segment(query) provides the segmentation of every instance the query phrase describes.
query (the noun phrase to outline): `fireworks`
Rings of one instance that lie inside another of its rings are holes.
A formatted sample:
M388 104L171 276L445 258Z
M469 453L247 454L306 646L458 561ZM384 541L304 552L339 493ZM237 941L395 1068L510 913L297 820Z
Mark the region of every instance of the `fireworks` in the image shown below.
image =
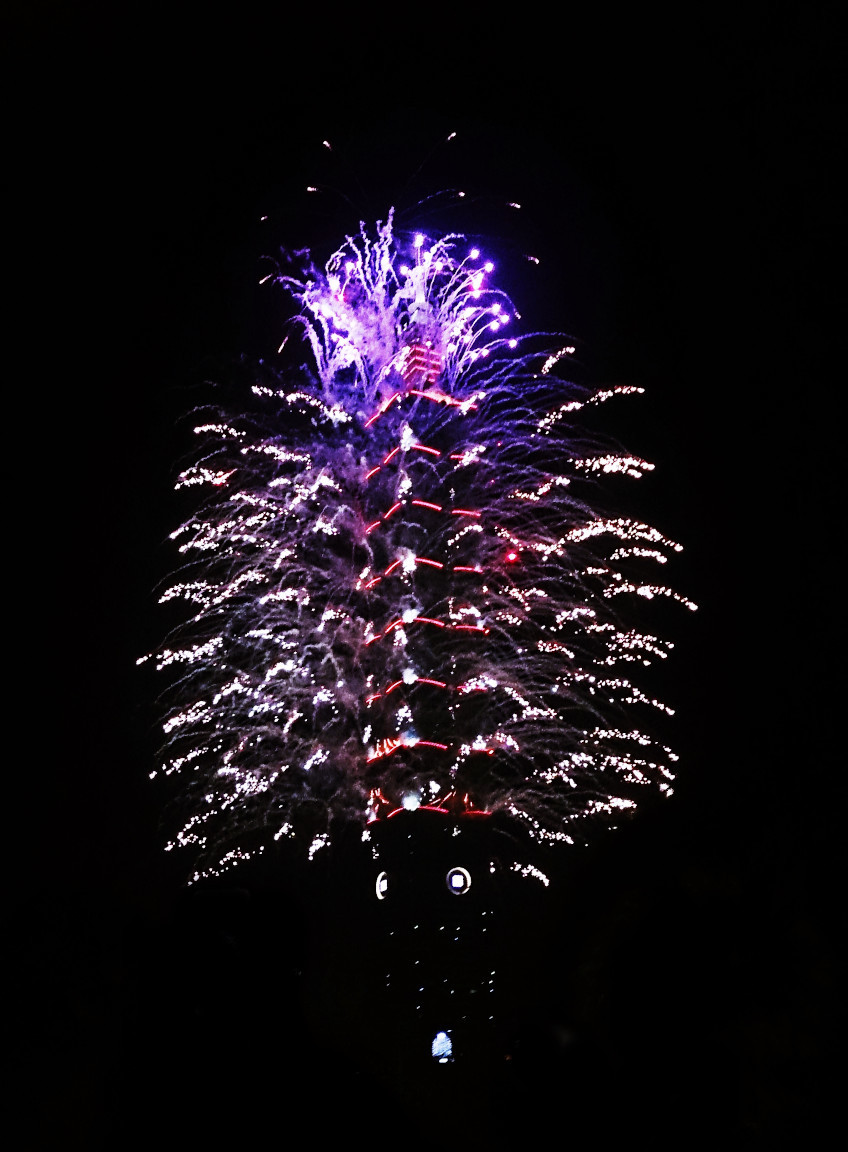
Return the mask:
M510 812L539 840L584 841L591 825L611 821L650 791L670 793L675 755L643 734L641 715L665 707L631 679L631 670L665 658L672 645L621 623L622 597L669 597L695 607L649 574L680 547L647 524L610 515L597 507L598 482L609 473L638 477L652 465L579 432L580 410L636 388L624 387L590 393L560 377L574 348L522 334L511 300L492 283L493 265L459 236L396 238L391 220L348 240L325 267L279 278L300 307L288 340L301 333L310 356L294 373L261 365L239 414L208 409L197 419L198 450L176 485L198 493L196 511L172 535L184 565L161 599L183 601L187 619L152 658L170 677L161 773L182 776L186 819L168 847L195 846L201 875L227 867L280 836L306 836L310 855L326 843L334 820L365 823L398 806L457 805Z

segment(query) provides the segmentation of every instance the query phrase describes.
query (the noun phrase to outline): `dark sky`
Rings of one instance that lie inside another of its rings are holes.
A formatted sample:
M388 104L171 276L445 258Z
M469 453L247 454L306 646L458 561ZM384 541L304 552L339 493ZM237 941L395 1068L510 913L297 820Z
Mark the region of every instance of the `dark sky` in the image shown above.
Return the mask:
M31 677L54 698L39 721L35 772L25 785L33 817L19 934L46 1016L44 1048L86 1058L70 1120L104 1132L104 1052L150 993L139 992L139 947L161 960L176 886L157 851L157 799L145 781L154 747L149 700L133 661L158 639L153 587L171 562L163 542L177 515L168 495L179 438L173 428L201 380L240 354L268 355L280 340L281 300L257 289L262 256L282 244L331 246L347 228L448 185L469 188L475 202L452 224L534 251L544 263L505 286L531 323L562 327L579 339L585 380L645 386L644 413L627 417L627 445L657 462L656 474L627 493L630 508L686 545L674 584L702 605L697 617L680 622L668 690L678 709L671 741L682 750L679 796L661 813L628 830L553 898L551 952L570 973L590 961L564 945L574 923L592 944L608 997L623 996L631 958L650 991L615 1033L610 1060L639 1060L634 1036L655 1027L693 1059L697 1044L670 1028L670 1007L658 1008L661 966L690 1018L707 1027L696 988L706 983L726 1025L724 1041L710 1033L709 1058L742 1068L719 1089L729 1098L748 1074L761 1094L752 1129L812 1124L828 1062L826 1006L834 992L828 878L836 867L833 763L828 761L819 678L828 622L822 516L834 480L814 458L837 382L826 350L845 303L836 276L844 251L834 142L840 118L829 26L791 5L767 21L746 6L675 24L545 28L435 31L397 26L263 33L173 39L150 19L136 27L89 9L77 19L11 20L17 117L11 131L15 178L9 220L36 324L22 328L18 394L26 404L12 483L36 481L34 592L47 625ZM521 201L520 226L498 204ZM49 449L29 453L45 422ZM787 1104L781 1077L798 1090Z

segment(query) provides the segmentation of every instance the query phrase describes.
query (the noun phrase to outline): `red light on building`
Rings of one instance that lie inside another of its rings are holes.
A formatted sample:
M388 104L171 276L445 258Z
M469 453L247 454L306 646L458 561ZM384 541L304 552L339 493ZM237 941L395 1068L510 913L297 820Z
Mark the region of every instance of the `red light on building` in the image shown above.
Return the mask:
M427 383L435 383L441 374L442 366L442 358L437 352L423 344L414 344L410 346L401 371L402 376L406 385L412 387Z

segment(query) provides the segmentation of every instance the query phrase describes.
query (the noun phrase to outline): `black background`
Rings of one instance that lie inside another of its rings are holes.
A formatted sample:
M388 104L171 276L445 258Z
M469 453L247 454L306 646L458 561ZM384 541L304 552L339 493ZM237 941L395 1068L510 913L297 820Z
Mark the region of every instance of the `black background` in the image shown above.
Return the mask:
M659 19L643 13L477 13L466 22L431 8L336 18L328 11L175 29L164 16L41 11L7 17L9 329L9 662L21 699L9 698L10 826L22 839L11 854L12 940L24 974L13 986L33 1145L120 1143L136 1130L162 1143L295 1136L432 1133L447 1144L463 1129L451 1092L512 1140L536 1141L550 1122L562 1143L634 1138L775 1148L817 1133L836 1090L835 1056L841 985L834 944L838 769L828 692L841 596L832 523L837 457L824 449L840 379L829 350L844 310L842 221L836 171L841 113L834 27L814 9L745 6ZM675 799L607 840L583 861L554 860L554 888L539 905L534 954L515 944L527 990L513 1078L400 1095L359 1060L352 1025L318 1023L327 952L348 947L324 864L310 877L270 868L205 901L180 892L178 870L160 854L159 797L147 781L156 743L151 688L134 666L160 635L153 588L169 567L178 418L195 400L197 385L241 354L270 356L282 337L283 299L258 287L262 256L282 246L331 249L346 230L404 204L412 228L437 219L411 208L438 187L467 188L468 202L449 222L508 251L539 255L539 270L508 257L509 291L529 324L574 334L582 380L645 386L614 430L658 469L624 494L629 508L686 545L672 582L701 607L668 623L678 646L664 689L678 710L668 737L682 755Z

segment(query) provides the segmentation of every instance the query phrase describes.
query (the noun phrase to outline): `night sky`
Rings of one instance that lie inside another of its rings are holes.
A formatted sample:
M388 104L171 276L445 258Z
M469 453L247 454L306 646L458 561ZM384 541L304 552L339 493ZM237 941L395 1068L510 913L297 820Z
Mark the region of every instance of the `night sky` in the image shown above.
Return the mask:
M835 1089L836 1009L843 989L834 951L832 880L840 861L834 793L843 756L830 751L823 679L839 595L825 522L836 478L817 457L839 382L826 349L845 307L835 272L845 264L834 138L840 121L831 27L788 6L768 23L750 6L670 24L552 28L457 30L310 26L310 32L212 29L187 40L98 14L8 21L15 106L10 224L27 320L11 332L14 399L22 401L8 494L28 544L13 577L12 633L23 632L25 700L44 697L13 761L22 785L23 876L13 880L13 946L24 962L19 1001L33 1148L71 1139L114 1147L136 1129L159 1144L326 1134L328 1139L401 1130L411 1142L428 1116L449 1148L466 1130L454 1097L462 1096L487 1139L538 1144L549 1121L561 1145L650 1136L682 1146L779 1147L815 1133ZM675 799L606 839L581 861L549 861L555 884L511 945L514 1057L509 1071L414 1094L360 1057L354 1034L369 1014L356 997L333 1024L317 1008L358 932L325 874L257 872L203 897L181 893L177 868L160 853L159 796L147 781L156 745L155 702L134 661L161 637L154 589L173 561L166 540L180 513L170 489L185 438L177 420L240 355L271 357L282 337L283 295L258 288L263 255L311 244L327 255L356 221L382 218L392 203L424 231L443 220L505 255L496 278L532 326L575 336L581 382L640 384L647 395L610 420L613 431L657 470L621 493L626 507L686 546L671 582L701 608L667 617L676 648L661 688L678 710L667 735L682 757ZM444 214L415 206L447 186L466 189L468 204Z

